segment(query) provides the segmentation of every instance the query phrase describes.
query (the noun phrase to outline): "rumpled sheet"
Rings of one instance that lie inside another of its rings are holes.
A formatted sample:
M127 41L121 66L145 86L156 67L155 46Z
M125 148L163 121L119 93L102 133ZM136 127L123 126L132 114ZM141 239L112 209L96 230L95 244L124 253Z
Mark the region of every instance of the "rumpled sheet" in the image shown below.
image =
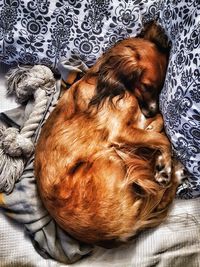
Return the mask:
M26 231L30 236L34 246L39 253L44 257L48 258L49 257L61 262L70 263L76 261L91 251L91 247L80 243L67 235L55 222L48 214L46 210L43 206L37 191L36 183L33 170L34 154L26 161L26 166L19 182L15 184L14 190L9 195L2 193L0 195L0 207L4 208L4 212L10 217L25 226ZM33 109L34 101L30 100L26 106L21 106L7 112L0 114L0 123L7 127L21 127L26 119ZM57 91L49 97L47 108L43 118L35 134L35 142L39 135L42 125L57 102L60 92L60 82L58 81L56 88Z
M129 244L125 246L116 249L108 250L100 248L96 248L90 256L84 258L70 266L75 267L134 267L200 267L200 210L199 199L193 199L191 200L177 200L175 201L169 218L167 222L159 227L141 234ZM59 263L51 259L44 259L34 250L28 236L24 234L24 228L17 225L0 213L0 267L10 266L19 267L60 267L69 266L71 265Z
M55 222L48 214L42 204L38 195L35 179L33 173L33 155L28 161L25 169L20 181L15 185L15 189L10 195L0 194L0 206L9 217L23 225L26 233L29 237L38 253L45 258L51 258L59 262L69 263L76 262L75 266L88 266L89 264L96 266L108 265L123 266L135 266L140 267L161 266L166 267L170 266L177 267L181 265L194 267L198 266L200 258L200 210L199 199L193 202L178 201L167 222L159 227L143 233L137 237L129 244L116 249L108 250L100 248L93 248L78 242L66 234ZM8 117L1 117L1 123L8 126L19 125L23 125L25 119L31 111L34 102L30 101L26 107L22 106L4 113ZM58 85L56 94L50 96L48 107L44 115L44 119L41 123L36 133L35 139L37 139L41 129L42 124L54 107L58 99L60 92ZM86 69L84 65L76 67L61 64L59 67L62 75L66 76L70 70ZM6 254L5 250L8 247L0 246L0 260L2 255ZM89 256L85 259L79 260L85 255ZM0 235L5 237L5 233L3 230ZM0 262L6 261L4 256ZM15 124L11 124L13 118Z

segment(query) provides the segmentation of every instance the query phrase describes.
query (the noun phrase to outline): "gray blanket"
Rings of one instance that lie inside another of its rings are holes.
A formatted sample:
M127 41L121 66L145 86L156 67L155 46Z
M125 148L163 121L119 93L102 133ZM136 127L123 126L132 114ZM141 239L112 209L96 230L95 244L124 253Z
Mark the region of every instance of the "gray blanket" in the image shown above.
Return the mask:
M2 193L0 196L0 207L4 208L4 211L13 219L23 224L32 241L34 246L43 257L49 257L62 262L71 263L80 259L83 255L88 254L92 248L80 243L70 237L59 228L54 221L48 214L42 204L38 194L35 179L33 172L33 166L34 156L32 155L26 163L26 167L20 180L16 185L12 193L7 195ZM26 118L31 111L35 102L29 101L27 105L9 111L1 114L0 119L0 123L8 127L13 127L20 128L23 124ZM57 102L59 96L60 86L57 86L57 92L49 97L49 102L47 106L47 109L35 135L35 142L37 139L42 125Z

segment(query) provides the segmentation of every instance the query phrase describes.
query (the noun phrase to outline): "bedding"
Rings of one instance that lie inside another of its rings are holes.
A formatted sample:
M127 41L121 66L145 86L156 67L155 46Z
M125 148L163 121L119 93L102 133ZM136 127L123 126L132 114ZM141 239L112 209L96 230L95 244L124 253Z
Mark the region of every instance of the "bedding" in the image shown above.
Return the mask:
M104 50L119 40L127 37L131 35L135 35L140 32L142 23L142 18L145 13L151 14L157 5L156 1L148 0L141 1L139 0L130 1L120 0L102 0L104 1L92 0L88 1L84 0L54 1L46 0L40 1L2 0L0 3L1 16L0 17L0 42L1 60L9 64L16 64L20 63L27 64L44 64L56 68L58 61L62 58L68 58L70 62L80 60L86 63L86 65L91 66Z
M92 248L73 239L62 230L49 215L45 208L43 206L37 191L36 183L33 171L33 166L34 156L32 152L32 156L27 159L26 162L25 167L19 181L16 183L12 193L0 193L0 206L4 211L5 214L14 220L24 225L26 231L29 236L30 237L35 248L43 257L50 257L58 261L66 263L73 263L92 250ZM7 128L11 127L16 128L22 128L25 123L26 119L24 120L34 109L34 99L30 98L30 99L24 108L19 107L2 114L5 116L0 116L0 128L3 124ZM48 96L48 102L44 111L44 115L33 138L35 143L38 137L42 125L55 105L60 95L60 86L55 83L55 90ZM14 121L15 126L11 125ZM16 165L15 161L13 165Z
M12 266L15 267L60 267L68 266L77 267L87 267L91 266L96 267L112 267L153 267L200 267L200 245L199 241L200 235L199 231L200 215L200 209L199 200L197 199L183 200L177 199L174 203L171 212L171 218L163 225L155 229L143 233L127 246L110 250L99 248L95 248L91 255L71 265L60 263L50 258L46 259L40 256L33 247L27 234L22 227L5 217L3 213L0 212L0 267Z
M164 119L166 131L173 145L173 150L175 155L184 165L188 172L188 181L178 188L177 195L182 198L190 198L200 196L200 132L199 128L200 124L200 5L199 1L179 1L181 0L169 1L170 0L161 2L159 17L160 24L171 41L172 45L165 84L160 96L160 106Z
M190 174L187 181L181 185L177 193L180 198L192 198L200 196L199 141L198 131L199 113L198 87L199 81L199 74L198 70L199 62L199 10L198 1L181 1L177 0L165 1L138 0L132 1L121 0L113 1L109 0L99 1L92 0L88 1L83 0L55 1L45 0L41 1L1 0L0 5L0 60L10 65L25 64L44 64L56 72L60 71L64 79L68 75L69 66L77 66L85 69L93 64L98 56L110 46L119 40L135 35L141 31L142 24L149 20L156 19L164 29L172 43L169 65L166 80L160 99L160 106L165 119L165 125L173 146L174 152L184 163ZM199 199L185 201L176 199L172 213L175 219L151 231L147 231L138 237L128 246L110 251L89 247L79 243L63 233L46 212L42 205L38 196L32 169L33 156L28 161L23 175L10 195L0 194L0 205L6 214L23 225L26 233L32 241L35 248L44 258L51 258L57 261L68 263L76 261L85 255L92 255L75 264L74 266L87 266L91 264L95 266L109 265L124 266L170 266L199 266L200 252ZM22 266L16 258L23 258L22 253L7 260L4 255L10 255L2 242L8 242L8 237L0 223L0 267L10 263ZM40 259L36 256L31 258L32 253L25 250L26 242L22 237L24 244L21 252L25 254L24 262L28 266L33 263L37 266L63 266L53 261ZM1 97L0 101L4 104L3 112L8 115L13 122L21 126L24 121L15 119L16 110L12 111L10 103L15 107L14 102L9 102L8 108L9 112L5 111L7 98ZM49 113L55 105L60 92L59 91L50 99ZM18 231L10 223L7 231ZM8 250L17 251L11 244ZM25 109L19 115L24 116ZM38 128L35 138L40 133Z
M169 267L187 266L198 267L200 259L200 230L199 226L200 220L200 210L199 199L189 200L185 201L181 200L176 200L167 221L159 227L143 233L137 237L128 245L116 249L108 250L100 248L91 248L80 244L65 234L54 222L43 207L37 193L34 176L32 170L33 159L31 157L27 163L24 173L11 194L0 194L0 206L4 213L0 214L0 266L42 266L68 266L65 264L79 260L72 266L100 266L104 265L148 267L152 266ZM16 109L7 112L10 118L16 113ZM14 224L13 221L16 221L22 225ZM7 215L10 219L6 219L3 215ZM54 97L55 100L58 96L59 92ZM84 254L89 256L81 258ZM30 240L31 240L35 250L31 245ZM56 101L54 100L50 109ZM6 103L8 99L4 98ZM18 121L24 122L19 119Z
M43 64L57 71L58 62L67 59L70 65L84 64L89 68L103 52L119 40L136 35L141 32L142 25L151 20L157 20L167 34L172 45L169 64L165 84L160 97L160 106L165 122L166 131L171 141L174 153L184 164L188 172L188 178L178 189L177 196L181 198L191 198L200 196L200 160L199 115L200 101L199 93L200 75L199 70L200 18L200 6L198 0L162 0L158 1L148 0L105 0L101 1L93 0L88 1L84 0L54 1L47 0L39 1L1 0L0 5L0 60L10 65L23 64Z

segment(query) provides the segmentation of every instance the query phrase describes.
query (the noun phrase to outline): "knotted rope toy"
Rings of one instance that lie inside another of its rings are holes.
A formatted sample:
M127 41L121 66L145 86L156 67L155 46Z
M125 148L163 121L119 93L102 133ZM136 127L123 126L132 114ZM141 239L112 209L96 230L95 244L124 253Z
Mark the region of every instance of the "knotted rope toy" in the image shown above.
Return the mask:
M36 66L21 67L11 70L7 75L8 95L15 95L16 101L22 104L33 97L35 101L33 109L20 131L15 128L0 127L0 192L11 193L15 184L20 178L23 172L26 160L34 151L34 145L32 139L39 124L42 119L47 106L49 95L55 92L55 86L56 82L52 72L48 67L41 65L34 65Z

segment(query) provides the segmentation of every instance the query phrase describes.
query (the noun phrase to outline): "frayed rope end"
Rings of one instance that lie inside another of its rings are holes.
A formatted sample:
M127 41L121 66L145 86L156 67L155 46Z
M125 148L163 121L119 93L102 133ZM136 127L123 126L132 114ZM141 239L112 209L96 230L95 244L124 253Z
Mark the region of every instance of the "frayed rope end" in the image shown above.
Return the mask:
M34 146L31 140L25 137L19 133L18 129L14 128L7 128L1 127L0 130L0 144L5 154L6 154L12 157L19 157L21 156L26 157L30 156L34 149Z
M54 90L55 86L55 80L54 76L52 72L48 67L41 65L37 65L33 66L21 66L17 68L12 69L8 72L6 76L7 84L8 89L7 90L8 95L15 95L16 97L16 101L19 103L23 103L30 99L30 96L34 94L34 93L39 87L45 90L47 94L52 92Z
M36 102L32 112L20 132L15 128L0 127L0 192L11 193L15 184L20 178L23 172L25 160L34 152L34 146L32 139L34 133L38 126L46 108L47 100L47 96L55 92L55 80L52 71L48 67L41 65L34 65L36 66L24 67L20 67L16 69L12 69L7 75L8 89L8 94L12 94L16 96L17 102L22 103L30 99L31 96L34 96ZM37 92L46 92L41 94L37 94Z

